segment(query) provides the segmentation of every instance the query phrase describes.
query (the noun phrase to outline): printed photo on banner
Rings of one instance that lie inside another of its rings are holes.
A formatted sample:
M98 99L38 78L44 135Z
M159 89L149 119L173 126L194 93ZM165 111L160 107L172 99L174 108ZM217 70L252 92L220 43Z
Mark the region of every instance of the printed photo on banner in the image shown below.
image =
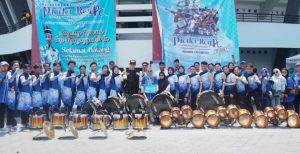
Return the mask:
M208 61L213 63L220 62L223 64L228 64L231 60L232 56L239 60L239 50L237 30L235 11L234 1L218 0L174 0L170 1L160 0L156 0L155 4L158 12L158 19L162 44L163 58L167 65L172 65L174 59L180 59L180 62L187 67L195 61Z
M43 0L35 0L35 6L38 41L40 52L40 59L41 63L48 63L52 64L57 61L61 62L63 71L67 69L67 62L70 60L74 60L79 65L86 65L96 61L100 67L112 60L116 60L115 42L116 38L115 21L115 2L111 0L73 0L65 1ZM76 68L75 72L79 72L78 68Z

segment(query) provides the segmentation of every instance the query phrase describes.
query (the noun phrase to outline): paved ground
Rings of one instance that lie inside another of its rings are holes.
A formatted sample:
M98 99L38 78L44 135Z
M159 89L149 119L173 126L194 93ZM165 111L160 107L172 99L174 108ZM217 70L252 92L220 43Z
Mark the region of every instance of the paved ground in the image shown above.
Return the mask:
M279 128L274 128L260 129L256 128L246 129L236 127L230 128L224 127L216 129L208 128L202 129L184 128L180 128L165 130L160 130L159 126L153 126L145 132L147 139L131 140L126 139L125 131L108 130L109 135L107 139L91 139L87 138L91 135L91 130L83 130L79 131L80 138L76 139L61 140L55 139L51 140L33 141L32 137L36 135L39 131L30 131L6 134L0 134L0 154L13 154L17 153L24 154L33 154L37 153L42 154L46 153L55 154L65 154L70 153L74 154L101 153L128 153L132 154L151 153L220 153L265 153L263 154L270 153L299 153L300 149L300 129L292 129L283 127ZM56 138L63 134L63 130L56 130Z

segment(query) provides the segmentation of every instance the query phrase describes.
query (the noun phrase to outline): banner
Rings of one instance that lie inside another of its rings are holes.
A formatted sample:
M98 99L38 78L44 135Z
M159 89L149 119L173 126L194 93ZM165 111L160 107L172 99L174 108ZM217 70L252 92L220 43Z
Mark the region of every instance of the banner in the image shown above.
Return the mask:
M116 34L115 29L115 15L114 11L115 9L114 0L35 0L35 5L36 21L38 40L40 51L40 59L41 63L50 63L52 64L57 61L61 62L63 70L67 70L67 64L70 59L76 61L76 73L80 65L86 65L88 70L90 62L96 62L101 66L108 63L111 60L116 60L115 47Z
M163 58L167 66L172 66L174 59L179 59L182 66L189 67L195 62L207 61L209 63L215 63L219 62L223 65L227 64L232 61L233 55L237 63L239 63L239 50L237 28L235 9L234 0L156 0L156 10L157 10L160 33L162 45Z

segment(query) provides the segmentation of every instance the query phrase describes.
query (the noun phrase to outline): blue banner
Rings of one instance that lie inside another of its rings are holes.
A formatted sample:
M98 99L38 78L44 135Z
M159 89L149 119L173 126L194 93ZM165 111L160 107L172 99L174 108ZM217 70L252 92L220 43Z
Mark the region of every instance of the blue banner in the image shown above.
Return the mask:
M61 62L63 70L67 70L67 64L69 60L73 60L77 62L76 73L80 65L86 65L88 70L90 62L96 62L101 66L108 63L111 60L116 60L115 47L116 34L115 29L115 7L114 0L35 0L36 21L39 49L40 47L40 57L41 63L53 63L57 61Z
M158 12L158 19L162 44L163 58L167 66L172 66L174 59L179 59L181 64L187 67L191 66L195 62L206 61L210 63L221 63L222 65L227 64L232 61L232 54L239 64L239 50L237 28L235 9L234 0L156 0L156 8Z

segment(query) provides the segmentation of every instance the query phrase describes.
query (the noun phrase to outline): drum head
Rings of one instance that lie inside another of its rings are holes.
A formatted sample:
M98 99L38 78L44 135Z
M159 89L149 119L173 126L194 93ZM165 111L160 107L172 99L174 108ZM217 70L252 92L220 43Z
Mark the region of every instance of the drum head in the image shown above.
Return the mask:
M125 103L125 106L127 113L131 114L130 113L135 110L137 114L139 109L146 110L146 101L144 97L141 95L135 94L130 96L129 96Z
M174 107L176 103L174 99L171 96L170 98L170 94L168 94L162 93L164 94L159 94L157 95L152 99L151 108L152 109L155 116L158 117L161 112L165 110L170 111L172 107Z
M112 112L120 112L121 108L121 104L119 98L115 97L110 97L106 99L103 104L103 108L106 109L109 114Z
M217 107L224 105L224 102L222 98L217 94L213 91L212 91L208 90L210 91L205 91L200 94L200 97L198 97L196 103L197 101L197 108L199 109L203 109L204 111L213 110L217 109Z

